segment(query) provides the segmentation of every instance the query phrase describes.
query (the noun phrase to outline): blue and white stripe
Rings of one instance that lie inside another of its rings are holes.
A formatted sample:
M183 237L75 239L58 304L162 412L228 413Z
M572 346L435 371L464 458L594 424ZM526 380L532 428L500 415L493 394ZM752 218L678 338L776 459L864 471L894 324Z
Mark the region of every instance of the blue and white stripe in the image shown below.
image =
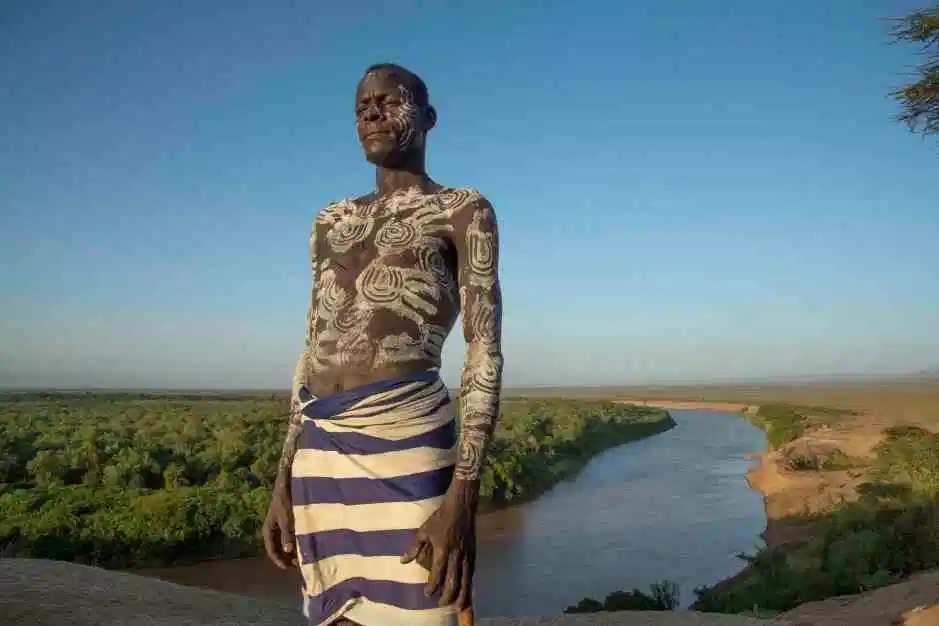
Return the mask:
M318 400L304 386L298 392L304 419L293 464L291 489L300 568L303 580L304 612L313 626L325 625L342 616L366 626L456 626L456 606L437 607L439 595L424 597L428 571L414 561L403 565L400 560L419 527L440 505L451 480L456 457L457 435L453 409L448 392L435 369L395 380L381 381Z

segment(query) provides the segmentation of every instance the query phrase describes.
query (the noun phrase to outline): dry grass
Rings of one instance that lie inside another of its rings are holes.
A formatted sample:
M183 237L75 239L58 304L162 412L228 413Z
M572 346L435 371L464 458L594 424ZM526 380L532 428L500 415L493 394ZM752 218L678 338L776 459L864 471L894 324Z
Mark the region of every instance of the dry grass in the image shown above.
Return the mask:
M843 418L841 426L828 434L845 454L853 456L868 456L871 447L879 441L884 428L900 424L918 425L933 431L939 431L939 378L926 378L858 382L742 385L696 385L634 386L592 388L548 388L507 390L506 395L584 397L731 403L749 405L757 405L776 402L805 406L822 406L846 409L859 414Z
M505 393L509 396L618 397L757 404L772 402L784 402L793 404L833 406L869 413L873 416L885 416L892 422L897 419L913 423L924 421L939 426L939 377L934 378L835 383L763 384L751 385L675 385L578 388L556 387L507 389Z

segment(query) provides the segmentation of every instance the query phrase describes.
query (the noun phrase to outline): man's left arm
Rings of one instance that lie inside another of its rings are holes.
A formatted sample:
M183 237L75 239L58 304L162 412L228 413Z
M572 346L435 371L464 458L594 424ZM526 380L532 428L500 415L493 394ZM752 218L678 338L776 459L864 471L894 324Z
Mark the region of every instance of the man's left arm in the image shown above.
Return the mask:
M454 216L452 224L458 264L462 321L466 350L461 379L460 400L461 422L459 448L453 479L440 507L420 528L401 561L406 563L416 559L430 569L425 592L429 596L441 590L440 605L455 603L463 610L471 606L472 582L475 566L475 516L478 504L480 479L488 446L499 410L502 371L501 330L502 305L498 273L498 231L493 208L484 198L478 196ZM430 546L429 556L423 549Z
M458 261L462 325L466 346L460 386L460 404L461 422L459 452L454 475L454 488L469 488L476 491L499 410L503 361L501 346L502 299L498 274L499 246L498 228L494 210L488 201L480 196L457 216L455 222L455 241Z

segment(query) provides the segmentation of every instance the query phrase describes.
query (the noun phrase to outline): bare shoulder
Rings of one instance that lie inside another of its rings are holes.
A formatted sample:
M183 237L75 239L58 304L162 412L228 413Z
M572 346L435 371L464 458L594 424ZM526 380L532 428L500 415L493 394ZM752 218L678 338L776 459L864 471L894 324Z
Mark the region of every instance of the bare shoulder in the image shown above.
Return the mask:
M368 196L364 196L360 198L344 198L339 200L331 201L317 211L314 217L314 225L331 225L343 218L354 213L356 207L363 203Z
M316 211L310 227L309 240L309 249L311 258L315 265L323 250L322 241L327 230L347 215L353 213L356 205L354 200L347 198L330 202Z
M492 209L492 205L489 201L478 189L470 187L445 187L436 193L440 201L443 206L448 209L452 209L455 214L468 210L476 210L481 208Z
M457 231L464 230L474 223L478 224L482 223L489 224L494 228L496 223L495 210L490 202L478 189L469 187L445 188L438 193L442 207L447 213L452 224Z

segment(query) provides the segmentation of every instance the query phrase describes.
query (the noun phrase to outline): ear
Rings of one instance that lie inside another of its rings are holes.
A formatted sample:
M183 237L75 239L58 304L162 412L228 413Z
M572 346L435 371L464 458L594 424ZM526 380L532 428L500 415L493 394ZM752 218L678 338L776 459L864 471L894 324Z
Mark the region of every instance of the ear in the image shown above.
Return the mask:
M431 130L436 126L437 120L437 113L434 107L428 104L425 111L425 118L424 131L427 132Z

